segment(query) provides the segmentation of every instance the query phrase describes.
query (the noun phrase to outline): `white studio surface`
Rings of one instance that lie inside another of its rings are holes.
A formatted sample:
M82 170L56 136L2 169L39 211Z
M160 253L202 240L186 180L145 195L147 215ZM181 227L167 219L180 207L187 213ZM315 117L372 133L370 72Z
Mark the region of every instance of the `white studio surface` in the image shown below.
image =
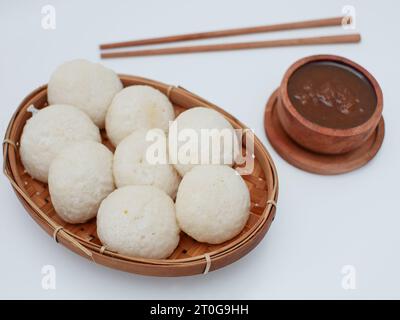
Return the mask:
M25 96L38 86L47 82L52 71L64 61L76 58L100 61L98 47L100 43L209 30L339 16L346 5L354 6L356 14L356 30L346 31L339 27L316 30L303 30L208 40L209 43L284 38L354 32L360 32L363 38L360 44L261 49L231 52L207 53L106 60L101 62L120 73L137 75L184 87L225 109L254 130L271 154L278 170L280 185L277 216L265 238L253 251L232 265L206 275L178 278L145 277L102 267L78 256L56 243L31 219L17 199L5 177L1 176L0 270L0 298L26 298L49 299L67 298L109 299L307 299L400 298L400 231L400 213L398 202L400 167L398 84L400 48L398 39L400 2L396 1L325 1L251 1L213 0L193 1L77 1L41 0L36 1L0 0L0 27L1 33L0 86L2 94L0 125L3 134L14 111ZM318 53L342 55L363 65L378 79L384 94L385 141L379 153L368 165L351 173L337 176L320 176L298 170L279 157L266 138L263 127L264 106L269 96L279 84L286 69L299 58ZM52 4L56 13L56 28L50 31L42 28L42 8ZM49 269L55 271L55 289L41 286Z

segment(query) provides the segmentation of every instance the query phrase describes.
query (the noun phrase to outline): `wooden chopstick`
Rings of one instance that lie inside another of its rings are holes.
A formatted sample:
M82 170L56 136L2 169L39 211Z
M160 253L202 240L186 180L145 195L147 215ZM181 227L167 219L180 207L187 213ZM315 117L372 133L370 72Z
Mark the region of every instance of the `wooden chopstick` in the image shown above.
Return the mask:
M260 26L241 28L230 29L215 31L203 32L169 36L129 41L104 44L99 45L101 50L143 45L157 44L174 42L191 40L195 40L212 38L233 36L258 33L300 29L334 26L338 26L343 23L350 23L349 17L335 17L329 18L303 21Z
M347 35L339 35L289 39L249 42L245 42L221 44L207 45L189 46L155 49L129 51L125 51L105 53L101 53L101 58L105 59L108 58L114 58L131 57L160 55L177 54L201 52L237 50L245 49L266 48L276 47L310 45L344 43L353 43L360 42L361 38L360 34L349 34Z

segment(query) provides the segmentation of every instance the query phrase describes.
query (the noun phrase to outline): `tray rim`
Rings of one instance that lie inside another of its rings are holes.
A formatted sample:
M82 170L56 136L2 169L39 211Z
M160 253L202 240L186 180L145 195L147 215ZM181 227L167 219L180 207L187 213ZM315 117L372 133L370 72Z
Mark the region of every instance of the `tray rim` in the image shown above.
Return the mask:
M18 115L29 102L32 99L46 89L48 85L42 85L27 95L20 104L11 119L7 128L3 145L3 171L9 180L15 192L27 211L42 228L55 239L72 250L96 262L94 258L101 256L129 263L137 263L146 265L175 267L180 266L200 266L204 270L204 264L207 263L205 255L208 255L212 262L211 270L215 269L217 259L228 258L240 250L246 251L235 259L227 259L229 262L221 266L228 264L238 259L252 249L262 238L268 229L275 215L278 192L278 179L275 166L271 157L259 139L254 135L255 150L259 150L267 160L271 174L273 178L271 192L272 196L269 200L262 214L262 219L251 229L246 234L225 246L206 254L188 258L183 258L170 260L164 259L147 259L132 257L128 257L109 251L101 252L101 247L85 240L58 225L49 217L41 211L24 191L21 187L21 181L18 182L16 178L16 155L17 151L13 142L10 138ZM173 95L187 95L191 99L198 101L201 105L215 110L221 113L226 119L237 127L248 128L233 116L217 106L179 86L173 86L149 79L140 77L122 74L120 77L122 81L135 81L155 87L168 95L171 100ZM195 273L177 274L180 275L186 275L200 273L197 269ZM266 170L262 167L264 174ZM264 234L260 238L259 234Z

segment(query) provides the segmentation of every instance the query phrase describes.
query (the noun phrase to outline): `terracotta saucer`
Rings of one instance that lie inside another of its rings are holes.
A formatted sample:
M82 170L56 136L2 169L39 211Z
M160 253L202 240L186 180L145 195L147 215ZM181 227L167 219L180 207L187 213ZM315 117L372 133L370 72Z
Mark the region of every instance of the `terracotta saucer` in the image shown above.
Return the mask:
M277 115L276 108L278 94L278 90L275 90L268 100L265 111L264 118L264 127L268 138L271 144L280 156L293 165L303 170L314 173L325 175L329 175L345 173L357 169L364 165L374 157L382 145L385 130L383 116L381 119L375 131L362 146L353 151L339 155L334 155L318 154L303 148L291 139L282 128Z

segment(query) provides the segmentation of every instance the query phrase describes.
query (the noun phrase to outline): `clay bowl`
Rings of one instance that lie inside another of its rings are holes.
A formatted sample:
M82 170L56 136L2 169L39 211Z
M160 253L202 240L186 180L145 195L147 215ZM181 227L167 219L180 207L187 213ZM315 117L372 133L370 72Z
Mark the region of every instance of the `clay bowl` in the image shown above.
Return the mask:
M383 102L383 97L381 89L377 81L366 69L354 62L343 57L331 55L315 55L300 59L288 68L284 76L279 89L279 96L277 104L277 112L280 123L287 134L296 142L303 147L314 152L322 154L342 154L353 150L359 147L369 138L376 128L382 116ZM377 100L377 104L374 112L370 118L365 122L358 126L346 129L335 129L321 126L306 119L295 109L289 97L288 90L288 84L289 80L295 71L305 64L317 61L329 61L344 64L356 70L365 76L369 81L374 89Z

